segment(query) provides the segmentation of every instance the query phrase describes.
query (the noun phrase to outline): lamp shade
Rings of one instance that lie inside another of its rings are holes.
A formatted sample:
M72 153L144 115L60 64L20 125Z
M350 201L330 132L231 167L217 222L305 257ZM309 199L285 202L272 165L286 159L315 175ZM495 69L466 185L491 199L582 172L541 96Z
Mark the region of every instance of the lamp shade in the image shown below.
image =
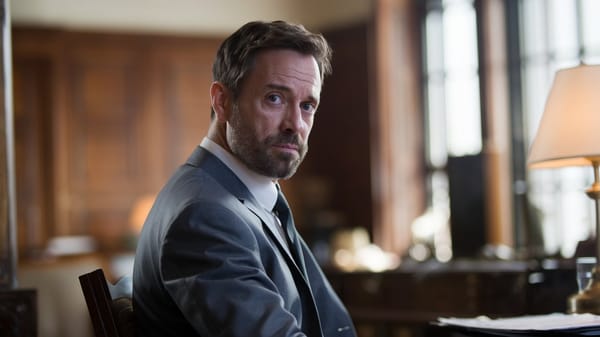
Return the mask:
M600 65L581 65L576 67L559 70L556 74L554 80L537 133L531 146L528 158L528 164L530 168L549 168L578 165L590 165L591 159L600 157Z

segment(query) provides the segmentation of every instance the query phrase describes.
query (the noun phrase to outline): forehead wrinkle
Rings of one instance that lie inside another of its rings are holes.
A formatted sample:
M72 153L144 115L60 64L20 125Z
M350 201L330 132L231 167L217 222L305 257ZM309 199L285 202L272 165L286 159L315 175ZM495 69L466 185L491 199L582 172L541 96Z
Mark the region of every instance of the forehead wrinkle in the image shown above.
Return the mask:
M313 79L316 79L320 83L319 77L313 77L314 74L310 71L302 71L298 69L293 68L289 68L284 71L273 71L274 75L295 80L302 82L305 82L311 85L317 85L317 83L314 83Z

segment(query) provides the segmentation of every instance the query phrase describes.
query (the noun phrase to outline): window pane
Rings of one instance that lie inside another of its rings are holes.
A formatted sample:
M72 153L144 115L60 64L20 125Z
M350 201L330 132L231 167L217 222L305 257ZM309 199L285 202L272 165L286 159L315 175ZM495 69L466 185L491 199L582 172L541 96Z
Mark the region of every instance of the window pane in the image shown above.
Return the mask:
M428 103L428 118L427 133L428 139L427 143L428 151L427 150L429 164L435 167L443 167L447 162L446 139L446 125L444 97L443 81L437 80L439 81L431 80L428 89L427 105Z
M470 77L449 76L446 84L447 90L447 129L448 153L453 156L460 156L480 153L482 148L480 106L478 77L475 74Z
M443 65L444 56L443 51L443 47L444 43L443 38L442 13L436 10L427 14L425 27L426 33L426 67L428 74L437 73L443 73L444 66Z
M569 61L578 60L579 50L579 45L577 33L576 7L574 1L552 0L548 2L549 12L548 24L549 40L549 52L554 55L554 59Z
M546 49L547 51L546 40L547 42L546 30L546 18L544 14L545 10L545 0L529 0L525 1L521 1L522 8L520 21L522 29L521 35L522 47L521 45L522 54L526 62L543 62L543 59L547 57ZM535 16L531 14L535 12Z
M446 84L446 109L448 153L453 156L459 156L480 153L482 148L481 131L481 114L480 109L477 49L476 20L475 11L470 1L452 1L446 3L444 15L444 45L445 65L447 73Z
M427 108L427 124L426 128L427 140L427 157L428 163L434 167L442 167L446 164L447 152L446 148L445 109L444 84L444 75L443 30L442 11L434 9L427 14L426 19L426 50L427 92L426 102Z
M446 6L444 14L444 45L445 65L448 70L455 71L471 70L477 67L477 36L475 10L469 3L464 1L461 2L455 1L452 6Z
M582 0L581 4L582 12L581 11L582 19L583 42L584 44L586 60L585 61L591 64L596 64L600 63L600 21L597 14L600 13L600 1L596 0Z

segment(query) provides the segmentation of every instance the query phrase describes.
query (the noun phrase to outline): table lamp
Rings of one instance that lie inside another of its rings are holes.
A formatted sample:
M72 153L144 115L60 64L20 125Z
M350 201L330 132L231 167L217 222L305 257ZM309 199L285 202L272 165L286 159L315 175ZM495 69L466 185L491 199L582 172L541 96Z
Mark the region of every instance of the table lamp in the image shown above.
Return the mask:
M592 165L594 175L594 182L586 192L595 203L596 249L596 263L591 282L583 291L569 297L568 302L568 311L574 313L589 313L600 314L600 241L598 237L600 233L600 176L599 172L600 160L600 86L600 65L580 65L575 67L559 70L556 74L554 80L537 133L530 149L527 165L531 168L554 168L568 166Z

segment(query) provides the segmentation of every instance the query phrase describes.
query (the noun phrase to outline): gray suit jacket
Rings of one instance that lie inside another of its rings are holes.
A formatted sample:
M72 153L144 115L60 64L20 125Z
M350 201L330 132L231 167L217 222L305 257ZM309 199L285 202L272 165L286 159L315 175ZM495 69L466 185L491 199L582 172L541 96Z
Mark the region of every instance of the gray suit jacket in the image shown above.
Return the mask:
M178 169L160 193L146 221L138 243L133 274L133 296L138 336L240 336L306 336L313 337L356 336L355 331L349 315L330 285L304 242L300 239L304 265L297 265L274 227L271 214L264 210L234 173L210 152L198 147L185 164Z

